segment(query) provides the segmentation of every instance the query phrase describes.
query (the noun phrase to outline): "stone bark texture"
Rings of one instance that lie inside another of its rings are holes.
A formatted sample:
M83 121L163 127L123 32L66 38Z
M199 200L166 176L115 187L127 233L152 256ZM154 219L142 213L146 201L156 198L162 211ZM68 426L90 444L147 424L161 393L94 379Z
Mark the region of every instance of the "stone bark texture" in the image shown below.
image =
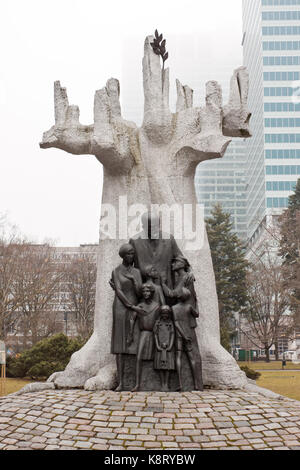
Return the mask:
M176 113L172 114L169 107L169 69L162 70L159 56L155 55L151 47L152 35L145 39L143 66L144 102L144 119L141 128L122 118L119 100L119 82L113 78L108 81L105 87L95 92L93 125L80 125L78 107L69 105L66 89L61 87L59 82L55 82L55 125L48 131L44 133L40 148L58 148L72 154L94 154L103 166L104 175L102 204L111 204L120 218L124 215L119 213L119 196L127 196L128 204L140 203L149 206L153 204L192 204L195 212L197 203L194 185L195 170L199 163L206 160L223 157L232 137L250 137L249 126L250 115L247 109L248 75L244 67L237 69L232 78L229 104L222 107L222 91L218 83L213 81L206 83L206 106L193 108L193 92L188 86L184 86L177 80L177 100ZM110 354L113 292L108 283L113 268L119 264L118 252L120 245L129 240L113 240L105 238L100 234L94 331L93 335L84 347L73 355L65 371L53 374L48 380L60 388L83 387L89 390L114 388L116 379L115 357ZM232 356L221 347L220 340L218 306L214 274L208 240L205 232L203 247L197 251L188 250L181 241L177 242L191 264L196 280L195 286L199 303L200 317L198 321L197 335L202 359L204 385L222 389L237 389L247 386L247 379Z

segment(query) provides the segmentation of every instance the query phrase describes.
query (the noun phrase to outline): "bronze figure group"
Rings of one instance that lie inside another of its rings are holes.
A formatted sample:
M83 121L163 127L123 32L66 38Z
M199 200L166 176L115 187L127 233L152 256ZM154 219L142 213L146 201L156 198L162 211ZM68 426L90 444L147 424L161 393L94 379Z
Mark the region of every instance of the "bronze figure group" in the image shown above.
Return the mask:
M160 233L159 219L143 215L143 232L120 247L119 254L123 262L113 270L110 284L115 292L113 307L113 321L111 345L111 352L116 355L118 380L116 391L126 390L126 358L135 357L135 383L132 391L143 390L142 379L143 367L147 360L149 374L155 383L155 374L159 375L159 390L164 391L186 389L185 382L190 383L190 389L203 391L201 360L195 329L197 325L196 319L199 315L194 285L195 280L188 261L184 258L173 237L166 238ZM183 356L185 356L190 367L182 367ZM170 373L173 377L171 389L170 387ZM190 380L185 381L186 374L190 374ZM174 376L177 376L177 385L174 385Z

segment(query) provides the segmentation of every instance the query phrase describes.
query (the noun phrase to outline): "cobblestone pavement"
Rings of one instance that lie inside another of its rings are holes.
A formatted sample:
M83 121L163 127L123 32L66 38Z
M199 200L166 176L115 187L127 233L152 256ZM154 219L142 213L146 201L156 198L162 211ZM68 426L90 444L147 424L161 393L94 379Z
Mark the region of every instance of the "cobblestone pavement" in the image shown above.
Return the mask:
M291 449L300 450L300 402L284 399L266 398L259 394L240 391L214 391L175 393L90 392L82 390L48 390L43 392L29 393L16 396L11 395L0 399L0 449L6 450L17 449L43 449L47 450L60 449L130 450L153 449L191 449L216 450Z

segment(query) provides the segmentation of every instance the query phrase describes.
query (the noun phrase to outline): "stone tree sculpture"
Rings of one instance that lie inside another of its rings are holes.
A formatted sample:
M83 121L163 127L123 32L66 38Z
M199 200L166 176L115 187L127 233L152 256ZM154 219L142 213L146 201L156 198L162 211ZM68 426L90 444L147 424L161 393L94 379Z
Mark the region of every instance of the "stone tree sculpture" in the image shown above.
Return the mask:
M223 157L232 137L250 138L249 125L250 114L247 109L248 77L246 69L242 67L236 70L232 78L229 104L223 107L221 86L213 80L206 84L206 106L193 108L193 92L188 86L184 86L177 80L177 98L176 113L171 114L169 106L169 69L161 68L160 57L152 50L153 35L145 39L143 64L144 118L141 128L122 118L119 100L119 81L113 78L108 81L105 87L95 92L94 107L94 125L82 125L79 121L79 108L68 103L66 89L61 87L59 82L55 82L54 90L55 100L55 125L44 134L40 147L44 149L54 147L76 155L83 154L95 156L103 166L104 175L102 204L111 204L119 215L119 196L127 196L128 204L142 203L148 206L152 204L192 204L195 208L197 203L194 185L195 169L201 161ZM108 283L112 269L118 262L118 249L125 240L102 239L100 234L97 281L94 333L84 347L73 355L70 362L64 371L53 374L49 379L58 387L84 387L88 390L114 388L116 373L115 359L110 352L113 292ZM198 252L189 252L182 247L183 254L191 261L193 272L197 281L195 285L198 299L200 312L198 338L203 364L203 381L205 385L217 388L243 388L248 382L231 355L221 347L220 340L218 306L214 274L208 241L205 233L204 244Z

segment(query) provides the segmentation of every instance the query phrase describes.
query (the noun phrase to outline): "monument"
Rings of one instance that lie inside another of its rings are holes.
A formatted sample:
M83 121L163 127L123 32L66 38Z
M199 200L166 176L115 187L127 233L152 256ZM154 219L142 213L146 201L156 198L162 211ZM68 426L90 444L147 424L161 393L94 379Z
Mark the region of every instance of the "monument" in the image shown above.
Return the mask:
M239 368L235 360L220 344L218 305L213 267L206 233L201 247L195 251L182 241L170 238L159 255L159 242L152 254L152 269L144 269L149 252L141 249L144 241L136 237L130 240L121 234L115 238L109 238L101 232L99 243L94 333L84 347L73 355L70 362L64 371L53 374L49 379L56 387L67 388L83 387L88 390L103 389L130 389L132 384L126 384L126 370L135 370L135 390L144 385L140 375L146 364L151 363L151 370L155 372L159 389L166 390L182 384L181 371L189 366L191 383L189 387L201 389L202 385L210 387L239 389L247 385L246 376ZM206 102L204 107L193 106L193 91L176 80L177 96L176 113L171 113L169 106L169 70L164 67L167 55L162 37L156 32L155 37L149 36L145 39L143 65L144 119L141 127L122 118L119 100L120 88L119 81L111 77L105 87L95 92L94 107L94 124L82 125L79 121L79 107L69 104L66 90L56 81L54 86L55 124L50 130L44 133L40 148L57 148L75 155L94 155L103 166L103 182L102 207L113 207L118 220L122 219L120 198L126 196L129 206L138 202L149 208L154 204L171 206L189 204L192 208L191 218L195 218L197 202L194 185L195 170L198 164L209 159L222 158L232 137L250 138L249 126L250 114L247 109L248 75L244 67L235 70L232 78L229 103L223 107L221 88L217 82L211 81L206 84ZM129 309L135 313L128 321L125 326L120 323L120 312ZM163 295L174 299L163 307L157 300ZM158 268L163 257L166 268L162 274ZM137 345L133 339L138 326L140 334ZM176 366L179 381L176 386L174 381ZM176 270L177 284L170 281ZM117 331L123 335L111 341ZM122 300L122 293L127 292L128 298ZM200 357L202 364L202 375L199 371ZM182 324L191 326L188 332ZM125 350L127 362L122 359ZM158 284L155 269L160 277ZM119 251L123 262L120 266ZM191 342L195 348L192 354Z

